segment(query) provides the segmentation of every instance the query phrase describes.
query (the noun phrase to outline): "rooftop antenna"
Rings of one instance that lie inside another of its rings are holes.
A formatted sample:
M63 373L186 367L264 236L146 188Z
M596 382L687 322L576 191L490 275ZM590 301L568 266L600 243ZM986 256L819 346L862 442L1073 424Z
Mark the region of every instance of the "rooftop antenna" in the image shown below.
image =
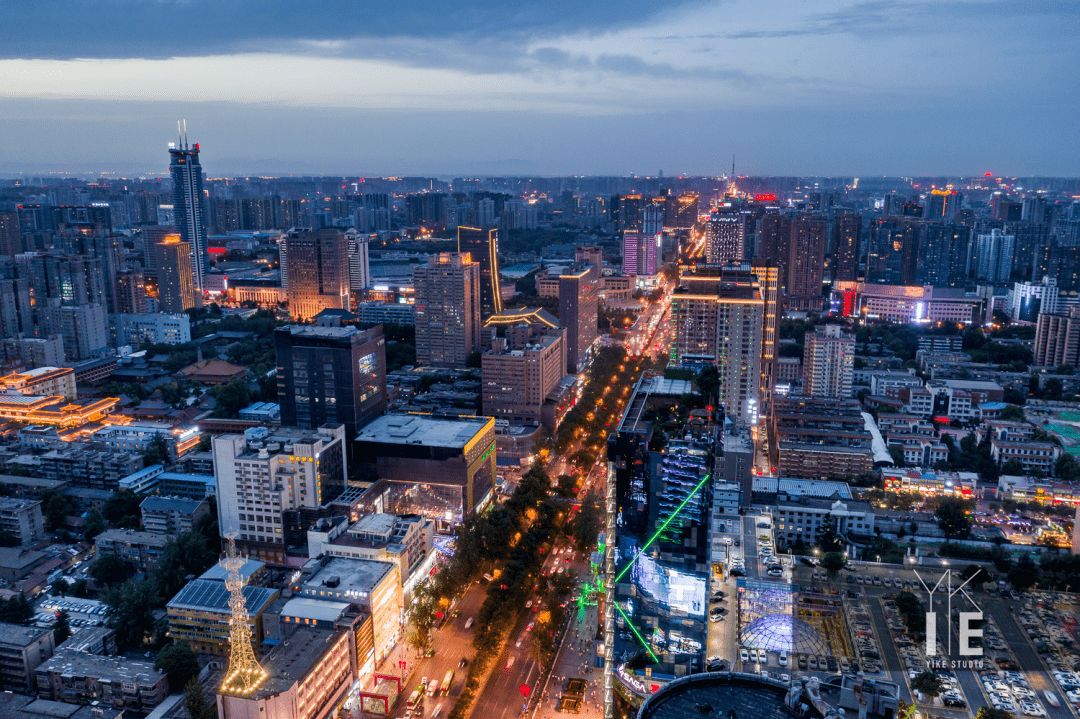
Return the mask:
M733 153L732 162L732 172L731 174L733 180L735 176L735 156Z
M187 138L186 125L186 118L183 122L184 147L185 150L189 149Z
M181 121L178 120L178 141L179 139L178 149L183 149L183 137L181 129Z

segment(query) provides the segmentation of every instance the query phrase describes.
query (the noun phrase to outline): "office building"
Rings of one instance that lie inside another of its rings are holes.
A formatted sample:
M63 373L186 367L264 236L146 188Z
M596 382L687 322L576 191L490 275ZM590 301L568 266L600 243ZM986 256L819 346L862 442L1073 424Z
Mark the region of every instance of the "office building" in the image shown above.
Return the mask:
M516 424L539 425L543 423L554 431L555 416L551 415L548 422L544 422L544 408L565 375L567 365L566 330L545 324L533 324L523 321L520 325L504 327L505 336L492 340L492 348L482 354L481 361L481 401L484 414Z
M164 701L170 691L166 674L155 669L153 660L135 660L124 657L110 657L65 649L59 651L36 669L38 695L59 702L88 705L99 702L105 706L146 715Z
M1023 466L1023 475L1031 475L1048 476L1053 474L1056 461L1061 454L1062 450L1059 446L1051 442L1024 441L1001 439L991 436L991 457L1000 467L1011 460L1015 459Z
M190 316L185 313L171 314L161 312L159 313L115 314L109 315L111 345L115 347L129 346L135 348L141 347L145 344L167 344L176 345L191 342Z
M209 503L205 500L198 500L167 496L147 497L141 502L140 507L143 528L149 532L161 534L175 535L192 530L196 523L205 515L209 513Z
M961 194L953 190L943 190L933 189L927 198L924 210L924 217L941 222L951 222L960 208L963 198Z
M918 233L917 263L914 275L914 283L944 287L965 287L968 282L969 243L971 234L971 228L958 225L943 225L931 224L914 228ZM1034 256L1034 248L1032 248L1029 258Z
M959 288L912 285L903 286L871 283L838 281L833 286L831 303L835 312L845 317L861 317L867 320L885 320L898 323L946 322L967 324L980 324L986 315L986 298L978 293L968 293Z
M185 139L181 145L169 148L173 193L174 222L179 231L180 242L187 243L190 249L191 280L196 296L201 298L205 289L206 277L209 273L208 239L206 209L206 199L203 188L203 177L199 157L199 143L192 148L188 147Z
M407 415L384 415L362 429L356 439L356 455L360 479L378 483L368 491L382 509L397 514L421 514L448 524L459 523L486 504L492 493L495 474L495 419L487 417L457 417L411 414Z
M127 529L109 529L97 535L94 539L99 555L112 554L130 563L139 571L146 571L153 567L162 554L167 543L172 540L169 536L148 531L139 531Z
M975 270L975 278L990 283L1007 282L1011 276L1015 246L1015 236L1006 234L1001 230L996 228L991 230L989 234L977 234L975 242L972 263Z
M301 510L317 509L342 493L346 485L346 436L344 424L333 424L310 430L282 427L272 432L265 428L251 428L242 435L224 435L213 438L214 472L217 484L219 522L222 534L238 532L237 545L251 556L284 565L287 548L302 544L309 520Z
M1033 364L1037 366L1057 367L1062 364L1069 364L1075 367L1080 366L1080 308L1072 307L1067 314L1038 313Z
M169 636L178 641L187 641L195 652L221 656L228 655L230 634L229 621L232 614L229 604L230 594L226 586L227 570L219 563L185 585L166 605L166 614L169 627ZM247 559L237 571L244 584L241 590L245 601L252 637L263 637L263 614L279 596L279 590L257 585L251 581L262 572L265 566L263 562Z
M463 227L458 227L458 254L468 253L472 261L479 265L479 290L481 320L502 310L502 304L498 258L498 230Z
M357 679L356 667L348 632L306 627L301 626L291 632L259 662L267 677L253 692L243 695L217 694L217 709L219 717L264 717L276 719L322 719L333 712Z
M349 242L338 229L292 230L284 238L288 266L282 263L283 283L286 287L290 314L293 319L302 321L311 319L325 309L350 309L350 271Z
M776 525L776 539L779 547L787 548L796 547L801 548L813 546L820 538L826 526L830 526L835 534L846 539L854 537L874 537L875 513L869 502L805 496L791 497L783 495L778 497L774 510Z
M300 576L291 581L290 587L295 596L329 601L346 602L357 605L362 611L370 613L373 627L375 657L378 662L387 655L400 637L403 605L402 578L396 563L344 557L324 556L310 559L300 570Z
M833 221L833 280L854 281L859 279L859 265L861 257L862 223L862 215L848 211L844 211L837 214Z
M482 311L481 266L467 254L440 253L429 257L427 265L420 265L414 269L415 300L414 309L416 332L416 355L418 364L464 368L467 358L480 347L480 331Z
M855 342L854 335L843 333L840 325L828 325L807 333L805 339L803 377L803 394L843 399L851 396Z
M714 210L710 215L705 227L705 254L707 262L711 264L720 264L732 262L741 262L746 259L745 246L745 239L739 215L730 213L724 213Z
M34 545L45 538L40 501L9 497L0 497L0 532L5 532L16 540L19 545Z
M55 651L53 632L49 629L5 623L0 623L0 680L6 690L31 693L36 689L41 690L36 683L36 671L41 664L51 658Z
M416 515L400 516L383 512L360 516L350 523L351 515L321 519L307 534L309 557L327 556L363 559L396 564L403 584L408 585L422 577L413 574L423 567L426 573L429 568L425 560L430 557L434 547L435 526L431 519Z
M574 373L591 357L592 349L598 339L598 299L601 264L579 262L573 269L559 276L559 318L566 330L566 372Z
M274 335L277 360L277 381L281 420L284 425L310 428L328 424L339 423L344 426L347 437L352 437L359 428L385 411L387 405L385 343L380 325L364 330L353 327L290 326L276 329Z
M191 244L181 240L181 235L168 235L164 240L154 246L155 261L158 284L158 307L161 312L176 314L183 313L186 309L201 306L201 294L197 289L192 271L192 253Z
M176 462L187 454L196 450L202 435L197 426L184 428L171 426L163 423L148 423L148 426L133 423L129 425L108 425L94 432L93 441L112 451L127 451L145 453L159 437L163 439L171 462Z
M812 216L800 216L792 220L791 225L786 268L785 297L785 307L795 310L820 310L823 302L823 289L824 259L827 241L827 223L823 218Z
M1056 278L1052 276L1044 276L1041 282L1019 282L1013 283L1006 296L1006 311L1012 321L1035 325L1042 314L1057 314L1065 310L1060 307L1061 292Z

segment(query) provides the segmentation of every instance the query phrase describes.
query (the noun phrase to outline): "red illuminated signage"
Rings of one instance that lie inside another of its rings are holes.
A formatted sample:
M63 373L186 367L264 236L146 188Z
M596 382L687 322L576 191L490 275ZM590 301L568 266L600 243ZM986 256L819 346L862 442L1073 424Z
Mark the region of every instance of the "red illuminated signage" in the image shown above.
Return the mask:
M754 198L756 202L773 202L777 200L776 194L756 194Z

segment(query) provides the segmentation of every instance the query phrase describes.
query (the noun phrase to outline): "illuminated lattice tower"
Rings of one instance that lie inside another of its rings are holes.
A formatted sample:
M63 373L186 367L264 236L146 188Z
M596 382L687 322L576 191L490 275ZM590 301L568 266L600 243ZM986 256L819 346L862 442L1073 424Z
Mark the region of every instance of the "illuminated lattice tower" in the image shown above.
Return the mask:
M236 532L227 535L228 542L226 558L222 564L226 570L226 586L230 594L229 602L230 612L230 656L227 675L221 686L221 693L239 696L250 696L267 678L266 672L259 664L255 657L252 644L251 627L245 599L243 594L244 580L240 572L246 560L238 556L235 544Z

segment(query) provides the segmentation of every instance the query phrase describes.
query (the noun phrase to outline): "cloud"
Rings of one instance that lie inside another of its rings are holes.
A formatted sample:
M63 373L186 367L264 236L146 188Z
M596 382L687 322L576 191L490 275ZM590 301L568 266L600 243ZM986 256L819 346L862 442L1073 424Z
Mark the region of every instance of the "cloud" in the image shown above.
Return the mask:
M0 59L166 58L274 51L278 46L307 47L312 53L329 54L356 52L367 58L364 40L416 39L431 40L455 38L477 42L515 42L580 33L595 34L641 24L680 5L688 5L702 0L546 0L542 2L480 0L464 3L428 2L400 2L378 3L367 0L323 0L302 4L289 0L83 0L74 4L65 0L36 0L8 5L4 10L4 37L0 47Z
M695 36L689 36L695 39L750 39L847 34L865 36L921 34L957 31L957 23L984 21L990 19L1001 20L1007 17L1072 16L1080 15L1080 7L1071 3L1022 3L987 1L922 2L907 0L868 0L855 3L837 11L810 14L802 24L785 28L749 29ZM690 39L686 37L668 36L667 40Z

